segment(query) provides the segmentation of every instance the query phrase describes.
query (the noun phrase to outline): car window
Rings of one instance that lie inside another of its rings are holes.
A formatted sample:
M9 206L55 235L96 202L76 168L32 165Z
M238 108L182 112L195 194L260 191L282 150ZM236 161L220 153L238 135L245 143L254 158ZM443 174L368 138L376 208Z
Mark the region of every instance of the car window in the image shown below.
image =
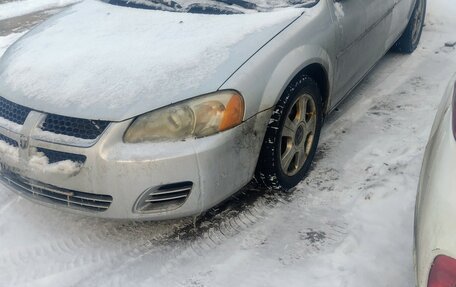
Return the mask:
M167 11L208 14L239 14L255 12L267 12L278 8L293 7L305 7L315 5L319 0L261 0L257 1L239 0L158 0L101 0L114 5L136 8Z

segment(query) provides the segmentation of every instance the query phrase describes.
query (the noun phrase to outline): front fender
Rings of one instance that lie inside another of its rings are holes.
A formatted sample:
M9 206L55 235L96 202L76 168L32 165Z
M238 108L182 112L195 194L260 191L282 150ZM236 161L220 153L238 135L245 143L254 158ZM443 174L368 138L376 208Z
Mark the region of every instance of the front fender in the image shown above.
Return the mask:
M303 46L295 49L286 55L278 64L272 73L269 81L266 86L259 108L261 110L268 109L276 104L286 88L294 78L298 74L307 67L313 64L318 64L326 71L329 80L329 75L333 75L333 67L329 55L322 47L316 46ZM332 85L329 85L329 90L331 90Z
M303 15L272 39L245 63L222 85L219 89L236 89L244 96L246 107L246 120L261 111L269 109L275 105L285 89L295 76L306 67L312 64L320 64L326 72L329 85L329 94L331 94L331 84L333 80L333 70L335 59L335 43L337 27L332 21L326 1L321 1L315 6L305 11Z

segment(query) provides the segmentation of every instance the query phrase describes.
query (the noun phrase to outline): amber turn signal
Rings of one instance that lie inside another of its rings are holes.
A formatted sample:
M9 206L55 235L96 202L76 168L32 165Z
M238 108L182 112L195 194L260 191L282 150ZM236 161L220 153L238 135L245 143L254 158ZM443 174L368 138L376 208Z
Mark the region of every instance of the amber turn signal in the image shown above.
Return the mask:
M244 105L243 98L238 94L233 94L233 95L227 104L225 108L221 122L219 128L220 131L224 131L234 127L238 125L242 122L244 114Z

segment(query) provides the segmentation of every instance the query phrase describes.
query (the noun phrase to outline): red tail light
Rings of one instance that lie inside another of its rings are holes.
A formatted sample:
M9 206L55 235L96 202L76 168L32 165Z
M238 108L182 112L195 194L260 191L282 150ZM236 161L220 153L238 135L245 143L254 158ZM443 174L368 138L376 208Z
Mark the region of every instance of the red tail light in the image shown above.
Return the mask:
M442 255L438 255L435 259L430 272L428 284L428 287L452 287L456 286L456 260L452 258Z
M453 95L452 117L452 122L453 134L456 141L456 83L455 83Z

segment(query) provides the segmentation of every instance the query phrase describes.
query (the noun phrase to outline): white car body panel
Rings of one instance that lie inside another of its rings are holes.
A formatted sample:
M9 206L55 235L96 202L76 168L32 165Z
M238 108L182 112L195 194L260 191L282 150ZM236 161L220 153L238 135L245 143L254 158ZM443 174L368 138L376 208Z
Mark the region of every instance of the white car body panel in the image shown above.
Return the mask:
M445 255L456 259L456 142L452 130L452 106L454 86L456 77L454 77L443 98L433 126L423 162L417 196L415 220L415 253L416 259L417 281L419 287L426 287L430 270L436 255Z

